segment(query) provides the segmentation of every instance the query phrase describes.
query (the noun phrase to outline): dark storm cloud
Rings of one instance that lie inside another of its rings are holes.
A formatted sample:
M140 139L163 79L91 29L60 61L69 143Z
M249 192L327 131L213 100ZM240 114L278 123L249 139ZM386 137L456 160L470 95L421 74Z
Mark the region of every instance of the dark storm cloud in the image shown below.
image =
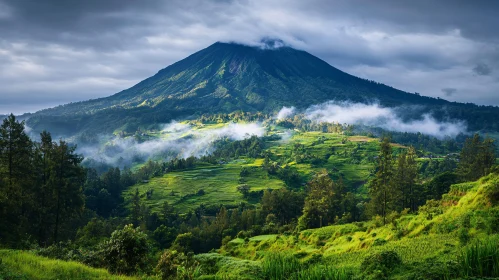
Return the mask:
M388 84L409 91L416 91L427 95L447 97L454 100L498 105L499 76L492 70L499 66L499 33L495 30L499 23L495 12L499 10L499 1L429 1L313 0L307 1L261 0L208 1L200 0L85 0L0 0L0 113L30 111L57 104L110 95L156 73L160 69L216 41L233 41L256 45L264 37L279 38L291 46L306 50L349 73ZM460 95L449 93L441 89L455 89Z

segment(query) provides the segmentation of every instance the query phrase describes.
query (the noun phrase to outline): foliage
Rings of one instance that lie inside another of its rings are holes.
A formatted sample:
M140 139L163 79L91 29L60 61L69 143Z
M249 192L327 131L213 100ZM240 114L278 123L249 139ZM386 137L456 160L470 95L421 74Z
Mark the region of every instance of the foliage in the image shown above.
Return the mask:
M477 179L488 174L492 166L496 161L496 148L494 142L491 138L487 138L482 141L481 137L477 133L471 138L467 139L460 154L460 160L458 168L458 172L464 180L471 181L477 180Z
M384 251L382 252L373 254L365 258L362 263L360 269L364 276L370 279L387 279L388 277L394 269L402 264L402 260L400 256L396 252L392 251Z
M147 257L149 249L147 242L147 235L142 232L139 228L134 228L133 225L127 225L121 230L117 230L113 232L109 241L104 242L102 247L104 259L106 263L106 267L113 273L125 274L130 275L146 269L147 265Z
M166 280L169 279L192 279L197 272L198 274L198 263L192 257L192 255L185 255L184 253L173 250L165 250L162 254L155 269L161 278Z
M393 186L392 178L394 170L392 163L392 148L390 144L390 140L388 137L384 137L381 143L380 152L378 158L378 163L376 169L377 170L375 176L369 186L370 204L371 215L380 215L383 219L383 224L386 224L386 217L391 210L395 210L396 208L395 202L400 195L400 190L391 187Z
M28 235L35 237L40 245L58 242L62 238L71 237L75 232L71 225L84 211L84 198L82 188L86 173L80 164L84 158L74 152L76 148L61 140L55 143L48 132L42 132L40 136L42 142L32 142L24 131L24 122L18 122L13 114L4 120L0 128L0 218L2 222L0 226L0 238L4 243L19 244L21 238Z

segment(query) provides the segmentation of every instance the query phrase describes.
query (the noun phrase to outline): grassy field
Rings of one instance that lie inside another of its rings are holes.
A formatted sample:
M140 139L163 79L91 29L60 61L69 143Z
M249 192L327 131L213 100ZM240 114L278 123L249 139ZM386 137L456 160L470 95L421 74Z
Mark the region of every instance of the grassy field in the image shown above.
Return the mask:
M247 202L241 193L237 191L237 186L241 184L247 184L251 187L251 191L257 191L267 189L278 189L283 187L284 183L280 180L276 178L272 178L260 167L263 161L262 159L239 159L228 163L217 165L208 165L200 166L195 169L168 173L161 177L153 178L147 183L139 184L131 188L124 194L126 199L130 197L134 192L137 187L142 194L149 190L153 190L153 194L150 200L144 199L145 203L154 211L158 209L166 201L174 206L182 212L191 210L202 204L209 205L229 204L233 205L243 202ZM241 179L239 175L242 167L248 167L250 171L249 175ZM205 193L201 195L196 195L201 189Z
M256 201L247 201L237 190L237 186L241 184L248 184L253 192L266 189L278 189L285 186L284 182L275 176L271 176L261 167L263 163L263 158L254 159L244 157L227 163L212 165L208 164L197 166L195 169L168 173L161 177L153 178L146 183L137 184L124 192L125 200L129 199L138 188L145 202L154 212L166 201L176 207L179 212L186 212L195 208L202 204L207 205L234 205L242 202L257 203ZM363 196L367 193L363 186L368 180L373 169L379 146L378 139L361 136L352 136L348 137L341 134L316 132L294 132L290 138L286 140L267 141L265 150L273 155L274 160L296 169L302 177L304 182L308 181L312 174L322 169L327 169L336 180L342 179L350 190ZM321 164L313 164L309 161L297 161L296 145L303 145L302 152L322 159ZM250 174L242 179L239 174L243 167L249 168ZM222 127L223 124L219 124L195 129L206 130ZM152 190L153 194L149 199L145 199L145 192ZM406 147L393 145L396 152Z
M0 279L111 279L123 279L139 279L137 278L113 275L104 269L95 269L76 262L70 262L45 258L38 256L26 251L4 250L0 250Z

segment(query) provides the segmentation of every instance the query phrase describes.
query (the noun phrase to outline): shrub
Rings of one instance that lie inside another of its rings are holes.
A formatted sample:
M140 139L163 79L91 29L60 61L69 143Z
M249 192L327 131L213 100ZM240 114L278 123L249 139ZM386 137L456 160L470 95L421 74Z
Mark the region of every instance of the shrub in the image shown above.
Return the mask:
M383 252L375 253L366 257L363 261L361 265L361 271L364 277L363 279L385 279L389 276L393 269L402 264L402 261L400 257L396 252L392 251L385 251Z
M172 248L180 252L189 252L193 251L193 248L196 242L196 237L190 232L186 232L188 233L179 234L176 238L173 244Z
M102 246L104 259L107 267L112 273L128 274L129 275L145 269L147 262L146 258L149 250L147 243L147 235L140 230L140 228L134 228L131 224L126 226L121 230L117 230L113 232L109 241L104 242Z
M199 266L198 262L193 259L191 255L185 255L184 253L173 250L165 250L161 256L159 260L155 270L161 278L165 280L170 279L192 279L194 275L198 272L198 268Z
M380 246L384 245L387 241L385 239L381 238L378 238L374 240L373 245L374 246Z

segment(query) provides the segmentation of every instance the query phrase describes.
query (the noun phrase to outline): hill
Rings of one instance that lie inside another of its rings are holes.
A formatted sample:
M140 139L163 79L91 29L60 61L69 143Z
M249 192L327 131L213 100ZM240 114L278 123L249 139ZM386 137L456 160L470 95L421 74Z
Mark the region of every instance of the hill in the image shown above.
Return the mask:
M294 106L298 108L304 108L331 100L369 103L378 102L384 106L423 105L405 113L407 118L420 118L423 113L431 113L438 119L452 118L466 120L472 130L489 129L495 130L499 128L495 116L499 111L497 107L455 103L401 91L385 85L353 76L333 67L324 61L306 52L287 47L265 49L232 43L222 43L218 42L200 51L161 70L155 75L146 79L134 86L109 97L64 105L40 111L31 115L27 124L37 132L45 129L57 134L72 135L83 132L94 133L112 133L117 129L134 131L138 128L209 113L228 113L236 111L275 113L284 106Z
M472 240L494 240L495 255L499 254L497 244L498 224L498 214L499 175L492 174L477 181L453 185L448 193L439 201L430 201L416 214L393 216L389 224L383 226L381 221L375 219L367 222L336 225L315 229L310 229L294 234L270 235L256 236L248 239L238 238L229 242L218 252L222 255L207 254L197 256L201 260L233 258L242 262L246 260L261 262L274 254L287 254L305 263L329 265L351 271L358 275L365 259L374 254L389 251L396 252L401 258L402 264L387 278L376 278L374 271L368 279L457 279L462 269L461 265L472 267L474 262L462 263L468 249L476 245ZM219 268L221 276L231 270L222 263ZM481 271L483 276L494 271ZM460 276L481 276L477 273ZM382 258L376 260L382 265ZM468 243L473 245L462 247Z

